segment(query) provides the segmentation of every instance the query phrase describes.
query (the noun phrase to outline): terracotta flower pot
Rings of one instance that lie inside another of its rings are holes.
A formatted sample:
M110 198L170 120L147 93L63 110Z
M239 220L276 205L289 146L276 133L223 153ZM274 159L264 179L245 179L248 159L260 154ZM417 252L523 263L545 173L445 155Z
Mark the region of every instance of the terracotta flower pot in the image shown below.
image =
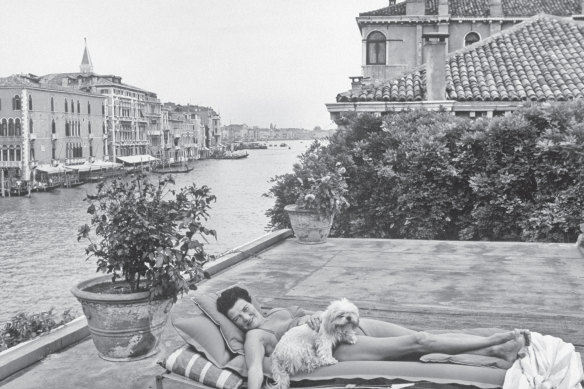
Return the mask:
M70 290L80 302L87 320L94 344L101 358L112 361L131 361L145 358L157 353L160 337L165 327L172 304L172 299L149 301L149 292L112 294L88 291L87 289L98 285L111 284L111 276L102 276L78 284L78 285Z
M288 214L292 228L299 244L317 244L326 242L333 222L333 216L327 218L313 211L300 209L294 204L285 206L285 210Z

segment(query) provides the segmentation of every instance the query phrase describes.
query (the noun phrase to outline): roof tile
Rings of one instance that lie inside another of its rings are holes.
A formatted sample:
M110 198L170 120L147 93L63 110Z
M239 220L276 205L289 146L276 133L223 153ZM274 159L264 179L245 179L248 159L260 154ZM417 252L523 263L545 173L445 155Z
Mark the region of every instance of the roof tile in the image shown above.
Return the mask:
M461 101L510 101L529 100L536 101L553 100L562 101L580 97L584 95L584 27L568 21L540 14L510 29L505 30L474 45L450 54L446 62L446 99ZM362 90L340 93L337 97L337 101L420 101L426 98L425 66L420 66L393 80L373 80L363 85Z
M580 0L501 0L502 5L503 15L507 17L530 17L540 13L543 13L560 16L569 16L573 14L578 14L583 13ZM449 0L449 6L450 14L454 17L488 17L490 13L490 0ZM401 16L406 15L406 6L405 2L400 3L369 12L360 13L360 16ZM438 0L426 0L426 15L438 15Z

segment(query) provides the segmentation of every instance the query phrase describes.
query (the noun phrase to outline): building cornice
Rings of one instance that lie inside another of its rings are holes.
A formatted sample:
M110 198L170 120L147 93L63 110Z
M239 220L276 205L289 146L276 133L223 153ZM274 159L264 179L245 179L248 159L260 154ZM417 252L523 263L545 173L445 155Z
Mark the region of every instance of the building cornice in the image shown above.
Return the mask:
M420 109L437 111L440 110L452 111L453 106L457 102L450 100L446 100L442 101L425 101L403 102L381 102L377 101L365 102L353 102L331 103L325 104L329 113L338 113L351 111L358 112L378 112L380 113L392 111L399 111Z
M380 102L376 101L368 102L353 102L331 103L325 104L329 113L356 112L367 112L382 113L395 111L395 112L419 109L434 111L440 110L461 112L482 111L504 111L515 110L527 102L523 101L466 101L462 102L451 100L445 100L443 101L426 101L404 102Z
M24 90L22 89L31 90L35 90L54 93L59 93L77 95L86 96L105 99L107 97L103 94L84 92L78 89L73 88L69 89L62 89L56 88L49 84L46 86L23 86L17 85L9 86L5 85L0 87L0 89L13 89Z
M528 19L531 17L493 17L471 16L460 17L460 16L453 17L450 15L400 15L396 16L361 16L356 18L360 30L364 25L391 24L436 24L441 23L456 22L460 23L467 22L477 23L477 22L493 24L494 23L518 23Z

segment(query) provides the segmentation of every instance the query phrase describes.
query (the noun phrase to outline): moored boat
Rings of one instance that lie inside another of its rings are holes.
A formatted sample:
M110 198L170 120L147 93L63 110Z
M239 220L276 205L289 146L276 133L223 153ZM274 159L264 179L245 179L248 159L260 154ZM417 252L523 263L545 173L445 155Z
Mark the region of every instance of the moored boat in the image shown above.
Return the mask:
M154 173L161 174L172 174L183 173L187 173L193 170L193 167L186 165L182 166L177 166L155 167L150 170Z
M212 158L217 159L240 159L247 158L249 154L246 152L233 152L225 151L227 152L219 153L215 153L212 157Z
M36 182L32 189L33 192L47 192L52 191L62 186L62 182L54 182L50 181L52 182Z

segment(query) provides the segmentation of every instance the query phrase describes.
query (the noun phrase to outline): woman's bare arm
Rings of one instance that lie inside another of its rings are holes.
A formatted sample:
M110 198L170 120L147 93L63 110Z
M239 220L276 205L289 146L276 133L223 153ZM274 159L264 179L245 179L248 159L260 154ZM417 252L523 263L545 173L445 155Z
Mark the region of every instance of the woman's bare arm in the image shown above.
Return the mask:
M255 331L251 331L246 334L246 338L244 346L246 364L248 369L248 389L261 389L263 381L263 359L265 355L265 348L261 334Z

